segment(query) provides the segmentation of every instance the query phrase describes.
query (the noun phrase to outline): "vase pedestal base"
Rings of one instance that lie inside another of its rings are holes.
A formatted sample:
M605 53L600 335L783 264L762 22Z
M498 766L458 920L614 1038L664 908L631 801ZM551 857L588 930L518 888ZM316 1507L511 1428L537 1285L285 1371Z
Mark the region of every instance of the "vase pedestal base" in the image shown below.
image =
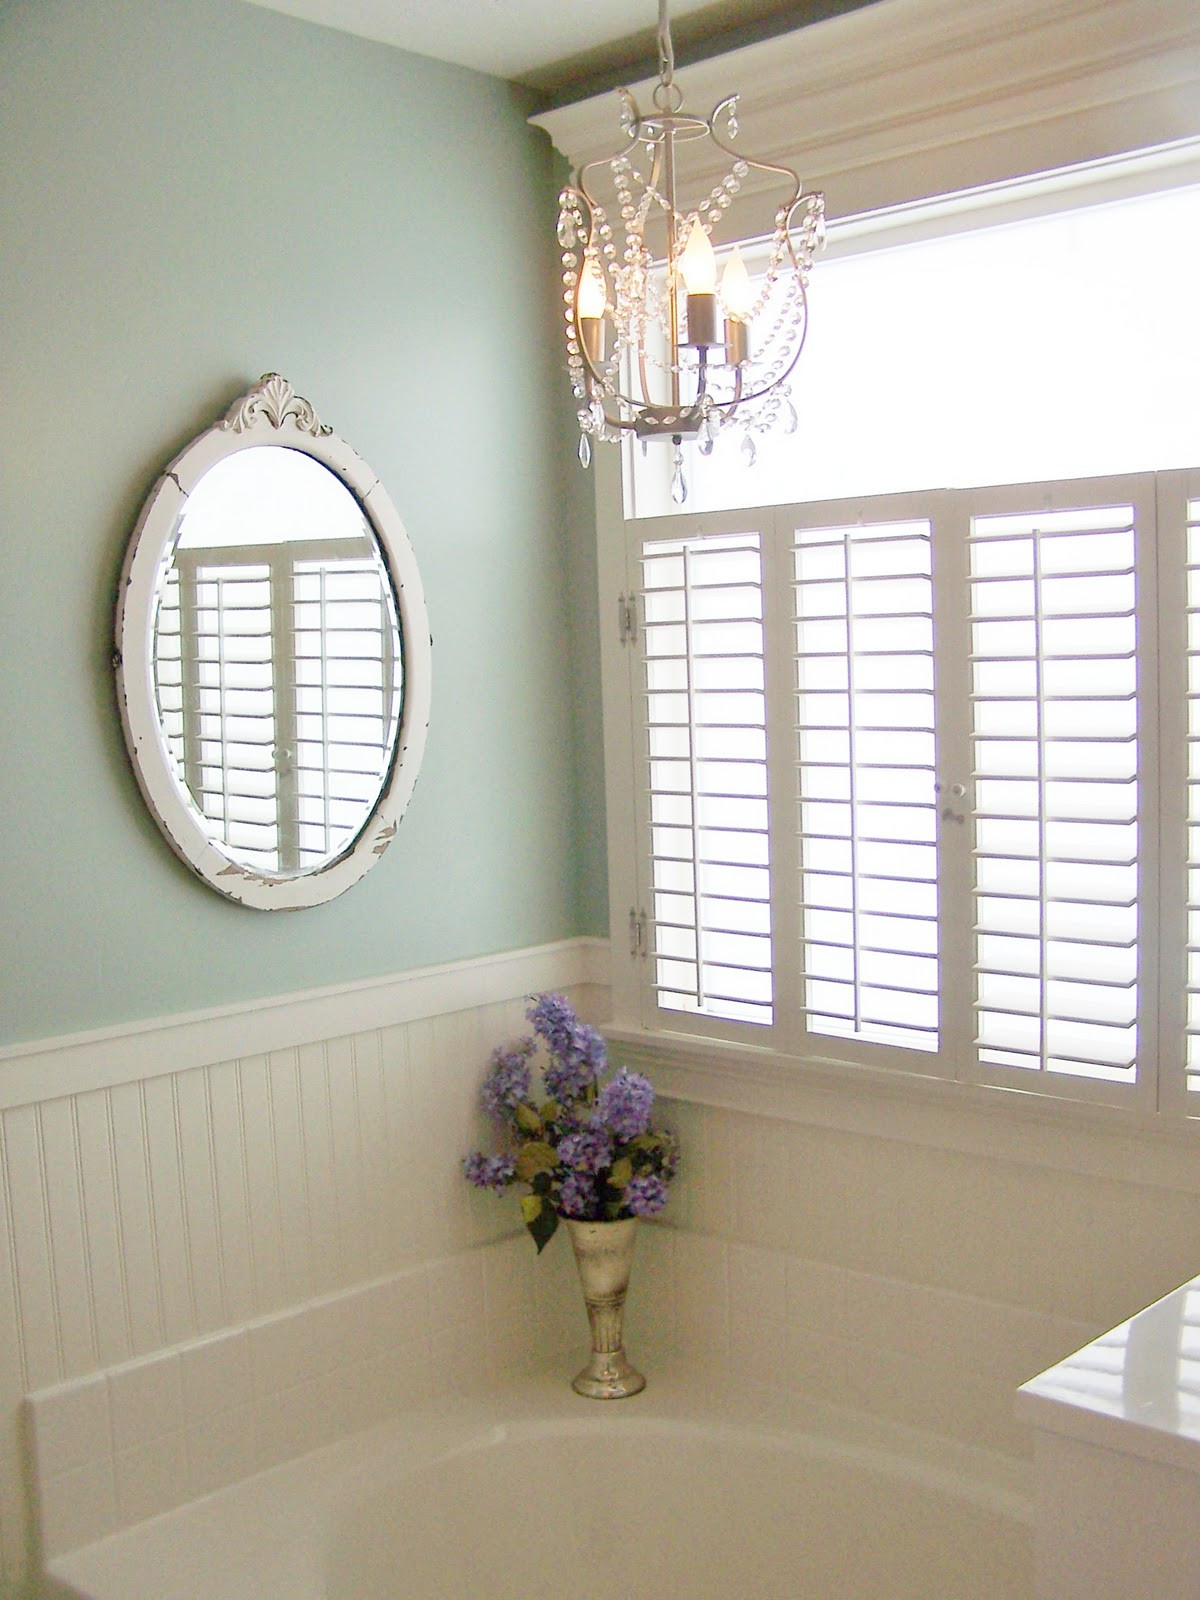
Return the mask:
M628 1363L623 1344L623 1314L639 1220L635 1217L609 1221L587 1221L565 1218L581 1281L591 1334L592 1352L589 1362L572 1381L573 1390L585 1397L604 1400L619 1399L639 1393L645 1386L646 1378Z
M604 1352L594 1352L589 1362L572 1380L572 1388L582 1396L597 1399L619 1399L639 1393L646 1385L646 1378L630 1364L623 1349Z

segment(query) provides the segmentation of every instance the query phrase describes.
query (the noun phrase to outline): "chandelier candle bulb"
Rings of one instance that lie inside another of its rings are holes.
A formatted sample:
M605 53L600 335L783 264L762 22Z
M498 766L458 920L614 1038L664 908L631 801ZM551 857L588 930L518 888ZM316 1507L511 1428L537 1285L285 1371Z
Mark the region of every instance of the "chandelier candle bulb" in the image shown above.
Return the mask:
M717 334L716 258L708 235L698 220L693 220L679 263L679 272L686 290L687 342L689 346L704 348L715 346L721 342Z
M753 301L753 288L739 248L735 246L722 275L721 284L721 295L726 317L725 324L727 359L730 364L740 366L747 362L750 354L749 319Z
M576 301L576 314L579 327L580 343L586 359L595 367L602 363L605 354L604 317L608 307L607 292L603 274L594 257L589 257L580 278Z

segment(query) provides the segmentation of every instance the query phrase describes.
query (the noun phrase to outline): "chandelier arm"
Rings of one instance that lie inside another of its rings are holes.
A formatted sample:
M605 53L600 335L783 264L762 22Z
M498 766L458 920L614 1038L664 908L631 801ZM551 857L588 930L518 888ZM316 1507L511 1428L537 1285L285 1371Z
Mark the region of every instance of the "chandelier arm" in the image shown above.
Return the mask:
M612 161L623 159L631 155L641 142L639 137L632 136L621 151L615 156L596 158L586 163L574 173L569 186L581 194L588 204L589 210L589 225L593 222L595 208L600 203L589 189L587 183L587 175L596 168L609 166ZM640 126L640 121L634 126Z
M718 406L713 407L723 423L727 422L734 414L738 406L742 403L743 374L740 367L735 376L734 393L725 407Z
M701 408L703 402L707 395L708 369L708 349L700 345L697 349L697 383L695 399L693 403L693 408Z
M709 135L714 145L724 154L736 161L742 161L748 167L764 173L770 173L790 181L793 191L785 206L777 208L785 211L789 228L792 214L803 195L802 181L793 169L774 163L759 160L731 147L718 136L715 126L716 119L723 107L739 97L735 95L728 97L715 109L709 122Z
M651 166L645 193L650 196L659 194L663 172L664 158L663 144L661 139L654 142L651 160ZM642 393L642 404L648 406L653 404L648 374L645 329L644 325L637 343L639 374ZM677 316L672 279L668 265L667 293L673 323ZM673 248L673 215L668 220L667 232L668 252ZM672 332L672 358L674 357L675 341ZM640 240L644 248L645 242L643 234ZM677 394L672 397L677 404Z
M669 327L671 404L678 409L680 404L679 363L680 332L676 254L677 249L676 232L677 207L676 200L674 128L665 126L662 133L665 198L667 204L666 259Z
M598 385L603 392L605 388L605 376L593 359L583 332L579 307L579 287L577 283L571 302L572 312L571 326L581 359L585 368L585 378L588 397L592 397L593 385ZM580 282L592 247L596 229L595 205L583 182L583 168L569 187L582 201L587 213L587 233L582 254Z

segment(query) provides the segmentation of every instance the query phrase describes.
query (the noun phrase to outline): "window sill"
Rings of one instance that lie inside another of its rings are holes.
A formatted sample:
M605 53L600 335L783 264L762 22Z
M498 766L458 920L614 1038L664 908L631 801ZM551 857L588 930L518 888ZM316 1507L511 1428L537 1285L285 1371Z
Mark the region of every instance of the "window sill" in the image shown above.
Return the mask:
M1200 1119L1056 1099L1050 1096L838 1062L818 1057L792 1058L764 1049L651 1030L617 1019L602 1028L619 1062L647 1074L662 1097L748 1115L796 1122L1034 1166L1200 1194Z

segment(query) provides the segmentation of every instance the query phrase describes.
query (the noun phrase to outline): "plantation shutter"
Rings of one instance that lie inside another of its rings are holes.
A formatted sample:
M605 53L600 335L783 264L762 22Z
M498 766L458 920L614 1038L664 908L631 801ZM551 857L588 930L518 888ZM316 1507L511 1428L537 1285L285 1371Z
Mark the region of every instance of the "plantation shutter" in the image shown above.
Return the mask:
M923 518L793 528L794 629L799 816L802 1011L810 1033L930 1051L939 1043L938 888L931 522Z
M1085 1100L1152 1105L1159 1089L1140 1061L1173 1060L1178 1103L1200 1084L1200 473L946 491L630 523L645 614L631 687L637 786L630 805L641 847L631 918L632 994L651 1026L800 1056L946 1076ZM1160 697L1159 628L1167 667Z
M982 1065L1132 1084L1139 1047L1139 948L1142 740L1139 712L1138 540L1154 533L1132 503L1068 504L1057 510L1011 509L971 518L970 569L977 1047Z
M764 1025L773 1020L772 944L761 535L758 531L646 541L642 548L646 806L651 898L649 925L653 993L658 1007L670 1012Z

